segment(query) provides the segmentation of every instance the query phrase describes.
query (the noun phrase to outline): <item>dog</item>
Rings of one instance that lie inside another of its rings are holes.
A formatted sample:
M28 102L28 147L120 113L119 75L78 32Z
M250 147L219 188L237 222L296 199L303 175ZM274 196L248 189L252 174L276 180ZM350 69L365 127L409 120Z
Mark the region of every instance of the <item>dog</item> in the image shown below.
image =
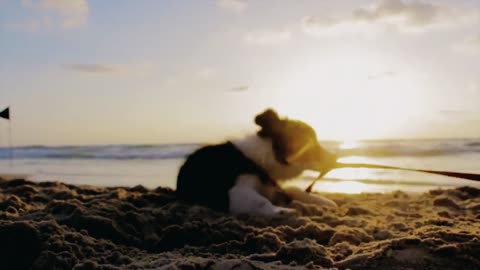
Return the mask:
M280 117L274 109L268 109L254 117L254 121L261 128L256 133L241 139L229 141L219 144L205 146L195 151L186 158L178 173L176 193L180 200L195 204L203 205L216 210L227 212L235 215L244 214L267 217L275 217L288 215L297 211L286 206L293 200L335 207L335 202L317 195L307 193L297 188L282 188L281 184L290 179L297 177L306 170L312 170L323 172L330 170L336 162L337 156L323 148L319 143L314 129L304 122Z

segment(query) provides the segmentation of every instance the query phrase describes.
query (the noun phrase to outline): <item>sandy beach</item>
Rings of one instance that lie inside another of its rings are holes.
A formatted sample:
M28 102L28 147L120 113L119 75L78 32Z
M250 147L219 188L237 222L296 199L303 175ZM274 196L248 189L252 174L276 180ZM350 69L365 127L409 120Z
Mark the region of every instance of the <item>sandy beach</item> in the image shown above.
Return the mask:
M341 194L324 194L339 204L338 210L293 202L291 206L298 210L297 214L286 218L269 219L246 216L235 217L198 206L187 205L177 201L173 190L161 187L151 190L138 186L130 188L115 187L107 188L69 185L58 182L44 182L36 183L19 179L8 180L2 179L0 183L0 265L5 269L233 269L480 269L480 190L469 187L447 190L437 190L415 196L402 193L345 195Z
M0 0L0 270L225 270L300 269L357 270L480 270L480 0L378 0L306 1L246 0L175 1L55 0ZM305 190L329 199L323 201L304 195ZM276 187L293 189L284 193ZM203 203L211 208L185 202Z

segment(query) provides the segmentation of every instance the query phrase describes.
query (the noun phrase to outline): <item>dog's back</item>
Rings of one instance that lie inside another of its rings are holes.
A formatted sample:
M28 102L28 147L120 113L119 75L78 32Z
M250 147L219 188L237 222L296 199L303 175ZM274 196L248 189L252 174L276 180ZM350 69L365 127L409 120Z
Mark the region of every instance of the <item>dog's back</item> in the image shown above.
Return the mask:
M227 142L222 144L206 146L196 151L190 155L180 169L177 180L177 197L181 200L193 203L204 205L214 209L225 211L229 211L229 200L228 191L233 187L238 176L244 174L253 174L257 175L266 182L268 182L268 175L254 163L243 155L232 143Z

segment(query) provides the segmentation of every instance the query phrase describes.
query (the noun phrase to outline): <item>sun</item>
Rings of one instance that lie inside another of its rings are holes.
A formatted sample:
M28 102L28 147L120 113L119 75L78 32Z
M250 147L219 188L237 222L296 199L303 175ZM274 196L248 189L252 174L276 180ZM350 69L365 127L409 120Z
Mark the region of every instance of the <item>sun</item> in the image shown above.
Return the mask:
M391 71L387 72L389 64L384 61L374 54L353 51L346 55L332 55L320 60L314 57L307 57L301 58L277 76L278 80L271 86L272 96L277 104L279 111L292 118L300 119L312 125L320 138L348 141L366 139L397 138L416 128L411 123L411 119L423 112L427 106L428 99L425 94L426 85L422 80L409 73L403 73Z

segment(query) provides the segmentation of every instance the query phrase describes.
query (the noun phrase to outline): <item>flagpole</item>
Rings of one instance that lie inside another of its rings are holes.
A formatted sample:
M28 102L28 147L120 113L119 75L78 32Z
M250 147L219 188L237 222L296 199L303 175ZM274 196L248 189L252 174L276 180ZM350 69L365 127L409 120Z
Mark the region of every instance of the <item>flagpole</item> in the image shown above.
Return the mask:
M9 119L9 150L9 166L12 167L13 165L13 157L12 140L12 136L11 119Z

